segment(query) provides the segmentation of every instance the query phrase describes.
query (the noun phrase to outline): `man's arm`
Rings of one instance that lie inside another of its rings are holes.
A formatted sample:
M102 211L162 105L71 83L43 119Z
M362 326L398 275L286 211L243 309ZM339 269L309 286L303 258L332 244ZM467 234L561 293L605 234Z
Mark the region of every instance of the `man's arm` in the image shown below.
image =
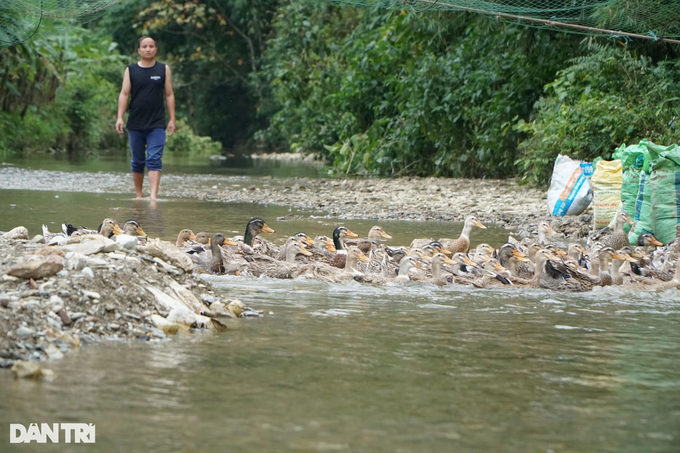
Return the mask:
M166 103L168 111L170 116L170 120L167 127L168 136L172 136L174 133L176 128L175 115L175 99L173 90L172 86L171 73L170 67L166 64L165 94L166 96Z
M116 129L118 133L122 134L124 125L123 117L127 107L131 89L131 85L129 72L129 68L126 68L125 72L121 91L119 95L118 104L118 111L116 125Z

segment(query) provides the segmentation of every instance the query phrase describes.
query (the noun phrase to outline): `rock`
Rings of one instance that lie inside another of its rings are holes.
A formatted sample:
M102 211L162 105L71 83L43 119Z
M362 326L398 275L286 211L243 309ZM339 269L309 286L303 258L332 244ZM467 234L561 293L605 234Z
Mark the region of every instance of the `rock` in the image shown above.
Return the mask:
M32 243L39 244L45 244L45 238L41 235L36 235L31 241Z
M100 299L101 297L99 293L92 291L84 290L80 291L86 296L91 299Z
M244 304L239 300L237 299L233 299L227 306L227 308L233 313L237 316L239 316L244 310Z
M23 337L32 335L36 332L32 329L24 326L22 326L15 330L16 336Z
M37 364L21 360L19 360L11 367L11 372L14 374L15 378L34 379L38 379L53 380L57 375L51 370L43 368Z
M49 303L55 313L61 310L64 306L64 302L62 298L60 296L56 295L52 295L49 300Z
M110 323L108 326L109 329L115 331L116 331L120 330L121 326L118 324L114 323Z
M29 240L28 230L24 226L19 226L5 233L1 237L2 239L11 240Z
M130 250L134 250L137 246L138 242L137 237L125 234L120 235L116 236L116 243L125 249Z
M186 272L191 271L194 267L194 263L188 255L178 250L175 244L155 238L156 239L149 240L145 246L140 246L139 249L142 252L154 257L157 257L163 260L171 263L181 268Z
M68 345L72 347L78 348L80 345L80 338L75 334L71 332L66 332L61 335L62 342L63 341Z
M54 275L63 269L63 264L40 260L32 260L10 266L6 271L6 275L22 278L32 278L36 280Z
M84 255L90 255L102 252L109 252L121 250L121 246L110 239L100 235L82 235L84 236L79 236L77 240L81 240L82 242L74 244L71 243L61 247L64 250L69 252L80 253Z
M150 316L150 318L152 323L165 334L169 334L173 335L177 333L180 327L179 324L167 321L167 320L159 315L154 314Z
M75 252L69 252L65 255L66 261L66 265L67 269L74 270L80 270L87 266L87 258L84 254Z
M115 311L116 307L114 304L108 303L106 304L105 305L105 310L109 312L111 312Z
M92 269L97 268L107 268L109 263L105 260L101 258L97 257L86 258L86 266Z
M206 294L202 294L201 296L201 300L209 305L213 304L216 300L216 298L210 295Z
M10 275L4 274L2 278L3 281L10 281L15 282L13 281L18 281L21 280L17 277L12 276Z
M227 317L232 318L234 317L234 313L225 306L226 305L221 302L217 301L212 303L210 307L210 308L217 317Z
M67 326L71 324L72 322L71 318L68 315L64 309L62 309L56 312L56 313L60 318L63 324Z
M50 359L53 360L58 360L63 359L64 355L60 349L53 345L49 345L46 349L45 351Z
M86 315L87 317L86 313L78 312L76 313L72 313L70 316L71 320L74 321L85 317Z
M16 362L16 360L10 359L0 358L0 369L2 369L11 368Z
M167 321L183 325L189 327L193 326L197 321L197 315L186 306L177 306L171 310L167 317Z
M166 334L163 331L163 330L156 328L151 328L150 331L153 336L157 338L166 338Z
M128 312L124 312L123 315L129 318L137 320L137 321L141 321L142 318L141 317Z
M87 267L86 267L81 270L81 272L82 274L90 278L94 278L94 273L91 268Z

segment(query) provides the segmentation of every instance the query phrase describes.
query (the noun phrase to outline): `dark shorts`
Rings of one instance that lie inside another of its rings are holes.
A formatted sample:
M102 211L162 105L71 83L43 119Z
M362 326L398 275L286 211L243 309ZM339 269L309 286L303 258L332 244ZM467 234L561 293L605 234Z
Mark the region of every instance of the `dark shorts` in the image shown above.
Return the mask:
M144 173L144 167L151 171L161 171L162 167L161 159L166 141L166 134L164 129L157 128L146 130L132 130L128 131L130 148L132 156L131 163L131 170L135 173Z

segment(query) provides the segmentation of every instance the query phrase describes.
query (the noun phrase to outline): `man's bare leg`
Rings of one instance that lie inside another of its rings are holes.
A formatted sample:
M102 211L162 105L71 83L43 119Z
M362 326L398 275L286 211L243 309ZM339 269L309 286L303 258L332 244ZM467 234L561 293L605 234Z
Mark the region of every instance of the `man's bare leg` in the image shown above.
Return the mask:
M143 198L143 193L142 188L143 190L144 173L139 173L133 172L132 175L136 193L136 198Z
M150 199L156 201L161 177L161 172L157 171L149 170L148 173L150 188L151 193L150 194Z

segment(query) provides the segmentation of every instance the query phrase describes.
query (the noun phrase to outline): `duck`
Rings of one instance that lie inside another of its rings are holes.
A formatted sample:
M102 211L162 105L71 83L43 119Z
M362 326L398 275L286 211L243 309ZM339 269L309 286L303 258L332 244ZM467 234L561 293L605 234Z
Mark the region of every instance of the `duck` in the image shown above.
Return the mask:
M458 239L448 239L444 238L439 240L443 247L453 253L468 253L470 248L470 234L473 227L486 228L475 216L468 216L465 220L463 229Z
M557 234L557 232L553 229L549 223L544 221L539 223L537 231L538 231L538 243L543 246L546 245L553 243L547 239L547 234Z
M336 252L330 261L330 265L337 268L344 268L346 263L347 253L343 242L346 237L353 238L357 238L358 235L342 225L333 231L333 241Z
M444 286L449 283L449 275L443 275L443 264L455 265L454 261L447 256L443 253L437 253L432 256L431 262L431 266L432 276L431 282L439 286Z
M130 250L134 250L139 243L144 243L148 237L139 223L133 219L128 219L123 226L121 234L115 234L115 241L126 249Z
M536 255L537 262L535 275L530 285L537 288L574 292L583 292L592 290L594 282L586 276L575 273L561 262L547 249L540 249Z
M244 244L250 247L253 247L253 242L256 237L262 232L270 234L275 233L275 230L269 227L262 218L254 217L249 220L246 227L243 240Z
M515 246L510 243L506 243L498 249L498 260L500 265L508 270L512 277L521 278L532 278L535 270L533 265L527 257L523 253L519 252ZM526 268L531 270L531 276L527 275L528 271L524 271L523 269L520 275L520 264L530 265Z
M307 256L311 256L312 252L308 251L303 243L299 241L291 242L286 249L285 261L289 263L295 263L295 259L298 254L301 254Z
M623 277L621 273L621 268L624 263L629 262L635 262L637 255L633 247L629 246L617 251L617 254L625 258L625 261L617 258L613 258L611 262L611 269L610 273L612 281L612 285L623 285Z
M410 281L409 272L414 268L419 268L418 261L416 257L410 256L406 256L400 261L398 271L398 275L394 279L395 282L402 283Z
M303 232L299 232L289 238L288 238L284 244L278 252L274 257L279 260L285 260L287 255L287 250L289 246L297 242L307 245L311 246L315 245L315 241L309 238L307 234Z
M598 286L611 286L613 283L613 279L610 273L609 268L610 263L615 259L623 262L627 261L627 257L620 254L617 251L610 247L605 247L599 251L598 257L599 265L599 279Z
M364 238L352 240L345 241L347 246L352 245L356 245L366 254L371 250L379 247L380 240L392 239L392 237L383 230L382 227L376 225L372 227L369 231L368 235Z
M123 234L130 235L136 235L142 237L148 237L144 231L139 223L134 219L128 219L125 223L122 228Z
M615 225L612 233L606 245L614 250L622 249L627 246L631 245L629 241L628 237L624 230L624 223L632 224L633 222L628 213L622 210L616 217Z
M185 243L186 242L190 241L194 241L196 236L195 235L192 230L188 229L182 229L179 233L177 237L176 244L177 247L183 247Z
M194 240L196 242L203 245L209 245L211 241L211 237L209 233L205 232L198 232L200 233L196 233Z

